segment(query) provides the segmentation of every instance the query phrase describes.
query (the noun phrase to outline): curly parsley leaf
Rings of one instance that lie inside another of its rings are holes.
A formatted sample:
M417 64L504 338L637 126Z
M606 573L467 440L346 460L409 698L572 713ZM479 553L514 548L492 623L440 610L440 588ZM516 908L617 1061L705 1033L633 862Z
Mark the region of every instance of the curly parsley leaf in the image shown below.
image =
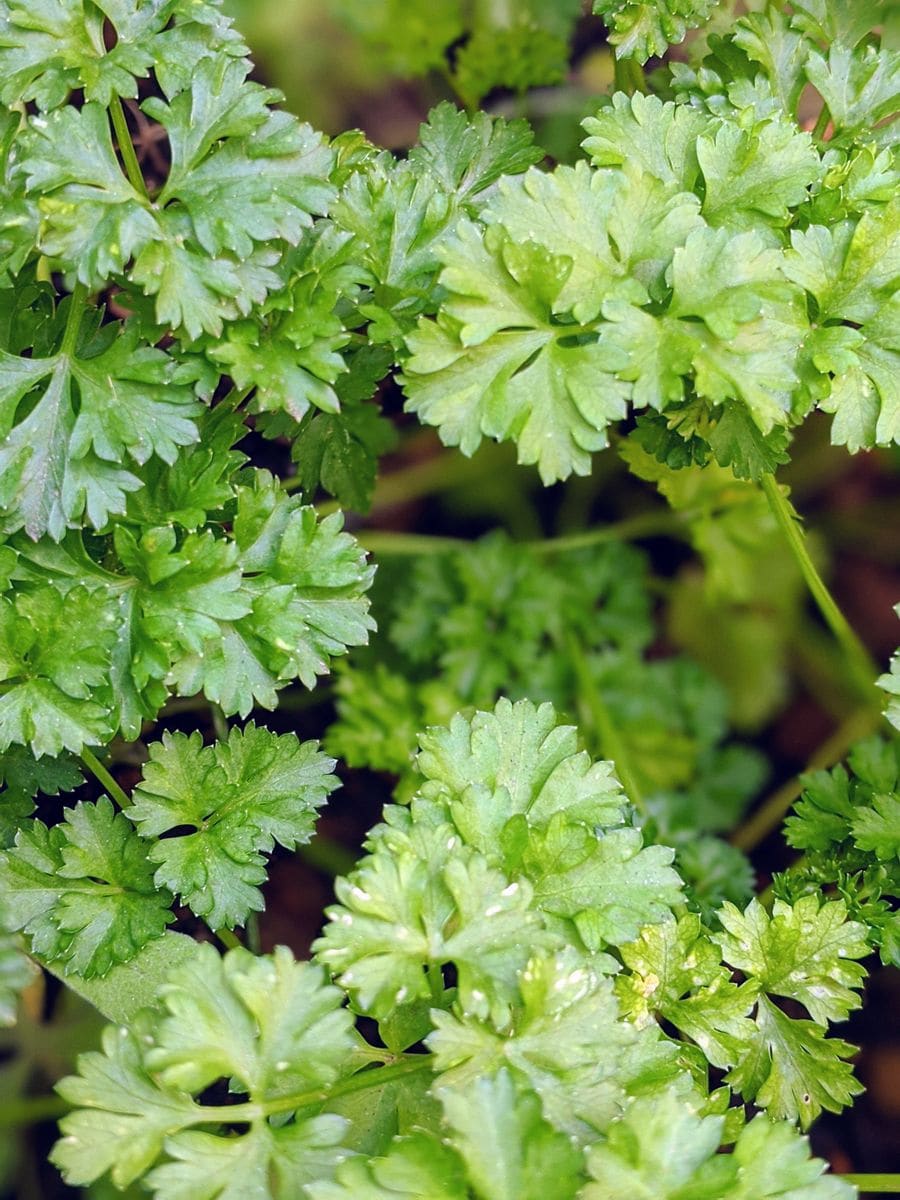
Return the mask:
M681 1099L672 1094L635 1102L622 1121L611 1129L606 1142L590 1149L587 1163L593 1180L581 1193L585 1200L614 1200L625 1195L651 1195L662 1200L688 1194L710 1200L765 1200L769 1197L802 1197L812 1200L851 1200L855 1189L841 1180L824 1176L825 1162L809 1158L806 1144L787 1123L774 1124L760 1114L739 1133L732 1155L722 1156L717 1153L723 1130L722 1117L698 1115Z
M31 591L0 598L0 670L8 686L0 698L0 747L5 750L15 743L29 746L36 757L59 755L64 749L78 753L84 745L104 743L112 733L112 697L108 682L115 632L111 622L99 617L88 589L75 587L65 597L48 584Z
M755 899L743 913L727 902L718 913L724 931L714 935L726 962L747 976L747 989L758 996L754 1019L758 1031L728 1078L747 1098L768 1109L773 1116L799 1119L807 1127L823 1108L837 1112L862 1090L846 1060L854 1049L842 1040L824 1038L828 1023L842 1020L861 1003L858 992L866 972L855 960L869 954L864 925L848 920L844 901L820 901L816 895L808 895L791 905L776 899L771 918ZM813 1020L789 1017L772 1002L770 995L790 998L804 1005Z
M331 772L335 762L319 752L315 742L300 743L293 734L276 735L251 723L241 730L232 727L226 741L203 747L200 735L164 734L162 742L151 744L149 760L126 813L142 837L153 840L147 851L150 861L160 864L153 877L160 888L171 891L214 928L242 924L249 913L264 908L259 886L267 877L265 858L276 842L290 850L311 839L317 810L338 784Z
M339 1165L333 1182L318 1180L308 1185L306 1190L311 1200L420 1200L423 1196L431 1200L466 1200L469 1193L465 1183L463 1166L456 1152L437 1138L424 1132L417 1132L405 1137L394 1138L386 1155L365 1161L363 1157L354 1157Z
M723 964L721 951L693 913L674 921L643 928L638 940L620 949L627 971L616 978L616 991L624 1011L642 1029L654 1019L665 1019L698 1044L707 1060L717 1067L729 1067L739 1060L743 1047L754 1032L748 1017L753 1003L752 994L732 982L731 973Z
M566 1136L556 1130L542 1117L540 1100L532 1094L518 1091L506 1070L501 1070L495 1077L478 1079L464 1094L442 1090L438 1092L450 1130L449 1139L465 1163L468 1177L477 1195L487 1200L566 1200L573 1195L582 1177L582 1155Z
M279 948L272 957L256 959L244 950L233 950L223 961L210 946L200 946L189 961L175 970L161 990L162 1015L147 1016L137 1030L107 1028L102 1051L80 1056L77 1075L63 1079L58 1090L76 1109L61 1122L63 1136L53 1151L53 1160L70 1183L86 1185L109 1171L117 1187L125 1187L157 1164L146 1180L157 1196L201 1194L196 1189L214 1187L206 1195L256 1195L269 1200L295 1195L306 1182L328 1175L346 1154L338 1148L344 1122L328 1114L270 1126L266 1107L293 1093L305 1093L335 1081L348 1067L354 1045L350 1015L341 1006L341 993L323 983L320 972L309 964L295 962L287 949ZM236 1139L192 1130L197 1125L220 1125L224 1110L205 1106L193 1098L222 1077L249 1099L248 1131Z
M197 440L195 421L202 411L191 386L180 381L178 364L164 352L141 344L136 326L127 326L98 353L88 357L89 346L76 357L62 352L51 357L18 357L0 351L0 418L6 438L0 454L0 486L6 498L5 530L10 533L22 527L34 541L46 532L59 541L66 529L85 517L97 528L103 528L110 514L124 512L127 494L140 487L140 480L124 466L128 460L140 466L154 456L173 463L179 448Z
M438 1074L437 1085L445 1095L450 1088L465 1098L476 1080L504 1069L539 1097L548 1122L580 1143L588 1143L624 1110L628 1096L679 1074L675 1045L662 1039L655 1027L640 1030L620 1019L611 981L604 974L602 961L586 961L572 947L555 955L531 959L520 979L520 1002L515 1006L511 1028L500 1029L466 1016L434 1011L434 1031L426 1038Z
M620 58L633 58L642 63L651 57L663 55L671 44L681 43L689 29L699 27L708 20L719 0L594 0L593 11L602 17L611 30L609 41L616 47L616 55Z
M110 800L103 796L96 804L81 803L65 811L64 822L49 828L37 819L20 829L12 848L0 854L0 872L6 891L7 920L10 928L26 932L36 955L65 964L65 970L89 978L106 974L114 964L128 961L148 942L161 936L172 919L170 894L155 884L145 848L123 815L116 813Z

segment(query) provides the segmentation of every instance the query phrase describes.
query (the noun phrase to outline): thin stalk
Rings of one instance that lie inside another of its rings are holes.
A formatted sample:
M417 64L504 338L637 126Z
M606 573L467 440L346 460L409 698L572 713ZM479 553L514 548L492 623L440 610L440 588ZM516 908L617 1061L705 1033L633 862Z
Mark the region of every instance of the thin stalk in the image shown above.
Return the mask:
M668 535L672 536L683 535L685 527L681 514L666 510L655 510L581 532L527 543L533 553L541 555L573 551L613 541L626 541L643 537Z
M831 116L829 108L827 104L823 104L812 132L813 139L821 140L828 125L831 120Z
M264 1103L251 1102L239 1105L210 1106L200 1108L191 1121L192 1124L215 1123L240 1123L259 1120L272 1115L287 1113L323 1103L341 1096L383 1085L396 1079L431 1067L432 1059L430 1055L418 1054L405 1057L401 1060L381 1067L363 1071L331 1086L280 1097Z
M629 758L628 752L597 685L588 668L586 659L581 647L572 636L566 636L565 643L568 657L576 675L579 693L586 715L592 720L603 753L613 760L618 776L629 799L643 816L646 812L646 805Z
M229 950L239 948L243 948L243 944L233 931L223 927L213 931L216 938Z
M49 1094L44 1096L22 1097L5 1101L0 1111L0 1129L31 1125L43 1121L58 1118L68 1111L71 1106L59 1096Z
M133 188L146 200L150 199L145 180L139 164L131 135L129 130L120 98L115 94L111 100L109 108L119 148L126 174Z
M569 552L608 542L660 535L678 535L684 532L684 520L681 514L660 510L639 515L579 533L553 538L530 540L519 543L534 553L540 555ZM465 539L379 530L369 531L361 530L356 535L363 546L376 554L387 556L411 556L449 553L471 544Z
M634 59L616 57L614 61L614 79L616 89L630 95L639 92L646 92L647 88L646 81L642 67Z
M787 540L809 590L830 630L842 648L846 657L849 672L853 677L860 694L869 705L875 702L874 682L878 672L867 650L844 616L812 561L798 517L773 475L767 474L762 477L762 487L772 512Z
M209 706L214 731L218 741L223 741L227 740L229 732L229 727L224 713L221 707L218 703L211 703Z
M71 356L75 353L79 333L85 310L88 293L87 286L76 280L70 299L70 303L63 337L60 349L61 354Z
M332 877L350 874L356 865L357 857L339 843L321 835L316 835L312 841L297 848L298 855L306 864Z
M745 852L753 849L779 826L804 788L798 775L773 792L763 803L731 836L731 843ZM817 749L810 759L806 770L831 767L842 758L855 742L873 732L879 726L879 714L871 710L860 710L848 717Z
M465 539L388 531L361 531L355 535L358 541L368 550L378 555L396 557L402 557L443 554L458 550L469 544Z
M900 1174L844 1174L838 1176L857 1188L862 1192L873 1193L879 1193L900 1194Z
M259 913L253 911L248 917L244 925L246 946L253 954L259 956L262 952L262 945L260 931Z
M83 747L80 756L82 762L101 784L120 808L125 809L132 805L129 797L107 769L87 747Z

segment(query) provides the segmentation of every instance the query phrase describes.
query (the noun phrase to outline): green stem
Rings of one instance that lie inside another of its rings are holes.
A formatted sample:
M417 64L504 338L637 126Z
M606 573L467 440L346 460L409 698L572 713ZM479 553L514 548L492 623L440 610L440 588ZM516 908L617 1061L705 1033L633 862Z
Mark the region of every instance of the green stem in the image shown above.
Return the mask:
M341 1096L383 1085L396 1079L431 1067L432 1055L411 1055L391 1064L363 1071L330 1087L326 1087L276 1098L268 1102L233 1105L203 1107L195 1115L191 1123L196 1124L225 1122L230 1123L240 1123L259 1120L272 1115L287 1113L324 1103Z
M31 1125L43 1121L57 1118L69 1111L70 1105L59 1097L53 1094L40 1096L16 1098L5 1102L0 1110L0 1129Z
M644 93L647 89L645 76L641 65L631 58L623 58L615 57L614 64L614 76L616 89L629 95L639 92Z
M132 805L129 797L107 769L87 747L83 747L80 756L82 762L101 784L120 808L125 809Z
M76 350L78 337L85 310L88 293L87 286L76 280L70 299L65 329L60 349L62 355L73 356Z
M211 703L209 707L213 726L216 737L218 741L223 741L227 740L229 732L229 727L224 712L219 704L215 703Z
M684 531L683 515L663 510L655 510L579 533L558 537L527 541L520 543L533 553L540 555L569 552L608 542L660 535L677 535ZM374 553L384 556L408 556L445 554L473 544L465 539L380 530L368 531L363 530L355 534L363 546Z
M613 761L619 778L630 801L642 815L646 815L646 808L643 796L630 761L628 752L599 689L588 667L583 649L570 634L565 639L565 646L577 680L579 695L587 715L591 720L598 736L602 752Z
M803 785L799 776L788 781L771 794L755 812L730 836L732 844L746 852L752 850L779 826L802 791ZM842 758L855 742L873 732L879 724L879 714L870 710L861 710L851 715L818 748L809 761L807 770L831 767Z
M239 948L243 948L243 944L233 931L223 927L213 931L216 938L229 950Z
M881 1193L900 1194L900 1174L844 1174L836 1177L843 1179L863 1192L874 1193Z
M676 536L684 533L685 526L681 514L661 509L640 514L578 533L527 543L532 552L540 555L567 552L615 541L626 541L651 536Z
M378 555L396 557L444 554L461 549L470 544L465 539L388 531L361 531L355 535L360 543L368 550Z
M827 104L823 104L812 132L813 138L817 140L821 139L831 119L830 111Z
M787 540L809 590L829 628L844 651L849 671L852 675L861 696L872 706L875 700L874 682L878 672L867 650L847 621L821 577L809 553L798 516L772 474L765 474L762 479L762 487L772 512Z
M146 200L150 199L145 180L139 164L120 98L115 94L110 101L109 109L116 135L118 145L127 177L133 188Z
M306 864L331 877L349 874L357 864L357 857L339 843L321 835L316 835L312 841L297 848L298 855Z

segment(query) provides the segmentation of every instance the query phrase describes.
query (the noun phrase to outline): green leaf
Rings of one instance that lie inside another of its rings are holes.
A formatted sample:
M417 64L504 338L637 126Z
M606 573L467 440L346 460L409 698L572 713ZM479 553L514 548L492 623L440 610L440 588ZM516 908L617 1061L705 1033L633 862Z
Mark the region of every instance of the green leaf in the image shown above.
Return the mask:
M319 971L279 948L272 957L256 959L244 950L232 951L223 961L209 945L196 947L189 961L175 969L159 994L164 1013L138 1020L135 1030L107 1028L102 1050L79 1057L79 1074L63 1080L58 1090L76 1109L61 1122L63 1136L51 1156L70 1184L89 1184L108 1172L121 1189L158 1164L147 1180L158 1196L259 1196L261 1200L286 1200L313 1178L329 1174L344 1155L337 1147L344 1123L331 1115L270 1126L265 1113L283 1097L332 1083L345 1068L352 1052L351 1020L336 989L324 985ZM251 1099L252 1115L243 1117L250 1130L236 1138L191 1131L192 1126L222 1122L222 1108L206 1108L191 1097L222 1076Z
M502 118L492 118L483 111L470 116L445 101L433 108L419 130L418 143L410 152L410 160L437 177L447 192L456 192L464 202L471 201L501 178L519 174L543 157L543 152L534 143L534 134L527 122L519 119L507 122Z
M579 1143L591 1143L623 1111L629 1094L675 1077L679 1071L674 1044L664 1041L655 1027L639 1031L627 1021L620 1020L611 981L603 974L603 962L584 958L571 948L554 956L532 958L520 979L521 1002L515 1009L511 1028L500 1029L461 1015L434 1011L434 1030L426 1040L438 1073L437 1086L444 1095L450 1088L465 1098L479 1078L494 1076L501 1068L540 1097L545 1119Z
M340 904L326 910L327 925L314 947L317 958L338 976L360 1010L382 1020L406 1004L435 994L427 971L452 962L457 970L460 1003L465 1011L484 1016L493 1015L498 1024L506 1022L519 974L535 945L554 945L557 940L543 931L537 914L529 911L532 893L526 881L511 883L477 854L462 856L451 826L436 825L424 846L405 846L367 856L349 877L336 880L335 891Z
M599 836L566 820L562 813L552 818L544 830L533 831L523 858L523 868L535 884L535 904L550 914L571 918L588 948L594 951L605 944L617 946L633 938L641 926L665 920L681 899L682 880L672 866L675 851L663 846L644 846L640 830L628 829L605 831Z
M49 584L11 598L0 597L0 670L8 685L0 698L0 748L6 750L13 743L28 745L36 757L58 755L65 749L78 753L83 746L105 742L113 729L110 714L112 700L107 683L114 631L85 588L75 588L64 597Z
M43 111L64 104L71 92L82 87L87 99L107 106L113 96L137 97L137 80L146 76L154 57L149 48L155 35L164 27L174 5L161 3L141 4L133 0L106 0L95 6L76 0L10 0L4 5L3 22L0 26L0 76L4 81L0 96L5 104L33 99ZM108 19L115 31L115 42L110 48L104 39L104 24Z
M84 514L97 529L106 524L110 512L124 512L126 495L140 487L140 481L123 466L127 459L142 465L154 454L171 463L180 447L197 439L194 420L203 409L194 400L191 387L178 384L176 363L161 351L140 345L137 329L131 325L95 357L71 357L62 353L50 358L18 358L0 351L0 420L7 435L0 457L0 486L8 491L6 526L10 532L23 526L33 540L47 531L56 540ZM16 424L18 407L26 396L33 404Z
M775 427L768 435L764 435L752 419L747 409L733 401L726 401L722 415L710 433L709 444L720 467L730 465L738 478L758 481L766 474L773 474L778 466L790 460L787 451L788 439L784 430Z
M862 850L873 853L881 860L900 860L900 796L895 795L874 796L871 808L858 810L853 817L852 826L855 844Z
M71 791L82 782L82 775L76 762L66 755L56 759L44 758L38 759L25 746L16 744L8 747L0 756L0 849L10 846L21 819L26 818L35 810L34 798L40 793L46 796L55 796L64 791Z
M703 214L711 224L741 228L759 224L761 217L783 226L791 219L791 212L807 199L809 189L821 179L823 166L809 134L799 132L793 122L785 118L775 118L746 131L730 121L702 136L697 142L697 155L705 183Z
M829 45L827 57L812 49L807 58L804 70L809 80L819 92L828 108L837 139L870 132L886 117L895 118L900 97L900 69L895 52L869 44L858 50L839 42ZM875 135L892 139L894 133L888 125L884 130L877 131Z
M697 1043L710 1063L721 1068L732 1066L739 1060L747 1043L755 1034L752 1022L747 1019L753 1005L753 993L731 982L731 973L722 963L722 954L695 914L689 914L676 921L665 922L644 928L637 941L622 947L621 954L629 973L620 975L616 981L616 990L625 1014L643 1028L653 1019L664 1019Z
M677 44L683 40L688 29L698 27L708 20L718 0L622 0L594 0L593 11L602 17L611 31L609 40L616 48L616 56L620 58L633 58L642 63L651 57L663 55L670 44Z
M426 781L422 788L423 795L444 802L466 841L487 854L497 854L497 841L505 821L521 813L536 827L543 827L556 815L595 826L617 826L624 821L626 800L608 762L592 763L587 753L578 751L576 729L560 724L552 706L500 700L493 711L476 713L470 721L457 714L448 727L431 729L419 737L422 749L416 764Z
M334 1182L316 1181L307 1186L306 1191L311 1200L465 1200L469 1193L464 1180L462 1163L455 1151L424 1131L394 1140L385 1156L372 1159L352 1158L338 1167Z
M551 314L572 270L571 260L553 257L532 241L517 245L496 226L483 235L475 226L462 221L454 237L443 243L440 253L446 265L440 281L451 293L437 322L423 321L407 341L411 354L403 369L407 408L428 424L439 426L442 440L471 456L484 436L517 441L519 462L537 464L545 485L569 474L588 474L591 452L607 444L606 425L625 415L627 390L606 372L609 358L596 343L568 337L566 324L554 324Z
M212 629L201 646L186 647L172 671L179 692L190 695L201 689L227 712L247 715L255 703L274 709L277 687L297 677L311 690L318 676L328 670L331 658L345 653L347 646L365 644L373 626L365 594L375 573L355 539L341 532L343 517L340 512L318 521L315 510L286 495L268 472L256 472L252 487L239 488L233 542L226 545L243 574L242 610Z
M900 699L896 699L900 696L900 651L892 656L890 673L883 674L878 680L878 686L887 693L888 699L885 711L886 717L894 727L900 729Z
M266 880L266 857L276 842L290 850L311 839L317 809L339 784L331 772L335 762L318 752L317 742L300 743L293 734L276 735L251 723L241 730L232 727L226 741L203 747L200 735L164 734L162 742L152 743L149 759L126 814L144 838L154 839L147 852L151 862L160 864L153 877L159 887L171 891L214 928L244 923L249 912L262 910L264 903L258 885Z
M286 113L270 113L266 105L279 94L246 81L250 63L224 57L201 60L192 78L190 89L178 94L168 105L156 99L144 102L145 111L166 128L172 150L172 168L157 202L162 205L179 200L190 217L198 245L209 255L230 251L240 259L246 257L256 243L282 240L295 245L314 213L323 213L334 196L327 178L334 159L323 138Z
M189 960L196 952L197 943L187 935L168 930L163 935L149 942L126 962L114 965L104 976L88 978L65 973L65 963L40 959L41 965L63 982L67 988L83 998L108 1020L117 1024L132 1024L139 1013L157 1002L161 985L173 970Z
M776 899L772 916L754 899L742 914L732 905L726 903L718 913L724 932L715 935L726 961L752 979L763 991L799 1001L819 1025L841 1020L862 1003L858 993L866 973L864 967L852 960L866 957L869 952L863 925L847 920L847 906L840 900L821 903L813 895L800 899L792 907Z
M50 829L37 819L19 831L13 848L0 854L0 875L4 883L9 927L29 934L35 954L64 963L66 971L89 978L106 974L115 964L129 961L147 942L159 937L174 918L169 909L171 895L155 886L143 846L123 815L115 812L112 803L104 796L95 804L81 803L65 811L64 822Z
M804 1129L808 1128L822 1110L839 1112L863 1091L863 1086L854 1078L852 1065L845 1060L856 1054L857 1048L837 1038L826 1038L821 1026L812 1021L790 1018L763 995L758 1002L756 1016L757 1036L746 1048L741 1061L725 1080L776 1119L798 1120Z
M86 103L80 110L68 105L30 123L31 136L24 141L23 166L29 191L37 197L41 215L40 246L44 253L69 263L80 281L90 288L105 284L112 274L122 272L128 262L159 235L158 220L146 200L136 191L121 170L114 151L106 109L99 103Z
M14 1025L16 1021L19 995L36 979L39 973L35 965L22 950L16 939L0 931L0 1027ZM4 912L0 909L0 916L5 920Z
M842 1180L823 1176L826 1163L808 1156L807 1143L786 1123L774 1124L761 1114L741 1130L732 1154L724 1156L717 1153L723 1129L721 1116L698 1116L686 1102L671 1093L665 1097L636 1101L622 1122L613 1127L606 1143L591 1148L588 1157L589 1169L594 1181L582 1190L583 1200L616 1200L625 1195L655 1200L676 1200L690 1196L692 1200L765 1200L769 1197L783 1197L787 1200L852 1200L854 1189Z
M485 1200L569 1200L580 1182L582 1156L564 1135L556 1131L542 1118L540 1101L531 1092L518 1092L506 1070L491 1078L479 1078L465 1094L444 1090L438 1092L450 1130L450 1140L465 1162L467 1174L477 1195Z

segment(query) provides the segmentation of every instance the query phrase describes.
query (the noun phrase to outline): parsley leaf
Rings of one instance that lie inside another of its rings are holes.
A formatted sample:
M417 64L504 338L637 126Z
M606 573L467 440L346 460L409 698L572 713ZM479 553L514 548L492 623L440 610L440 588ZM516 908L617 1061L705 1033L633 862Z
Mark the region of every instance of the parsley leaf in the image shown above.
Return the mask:
M600 15L611 29L609 40L616 48L617 57L633 57L642 63L651 57L664 54L670 44L681 43L688 29L702 25L710 15L719 0L594 0L594 12Z
M335 762L318 752L316 742L300 743L293 734L276 735L251 723L241 730L232 727L226 741L203 747L200 735L164 734L162 742L151 744L149 759L126 814L144 838L155 839L147 849L150 861L160 864L153 877L160 888L171 891L214 928L244 923L249 912L264 908L258 885L266 879L265 858L276 842L290 850L310 839L317 809L338 784L331 772ZM164 838L160 837L178 827L179 832Z
M547 1120L579 1142L589 1142L623 1111L628 1095L639 1091L650 1080L655 1087L668 1076L674 1078L680 1070L674 1045L662 1039L656 1027L637 1030L628 1022L620 1020L611 981L603 974L603 962L586 960L571 948L557 954L530 960L520 979L521 1002L515 1008L511 1028L499 1029L466 1016L436 1011L432 1014L434 1030L425 1041L434 1055L437 1085L444 1096L450 1088L465 1098L479 1077L491 1076L503 1068L539 1096Z
M811 1200L851 1200L854 1188L841 1180L823 1176L825 1162L807 1157L806 1143L785 1123L774 1124L761 1114L740 1132L732 1155L717 1155L724 1122L720 1116L698 1116L684 1101L671 1094L635 1102L623 1120L611 1129L606 1143L591 1148L588 1155L589 1170L594 1180L583 1189L584 1200L614 1200L625 1195L644 1195L664 1200L688 1194L710 1200L764 1200L768 1197L807 1197Z
M161 936L172 917L169 893L155 885L145 849L123 814L116 813L110 800L103 796L96 804L81 803L66 811L63 823L49 828L37 819L21 828L11 849L0 853L0 875L5 887L8 926L28 934L35 953L52 961L61 961L67 970L88 978L106 974L114 964L129 961L146 942Z
M297 961L282 947L272 957L256 959L244 950L233 950L223 961L210 946L199 946L191 959L173 972L161 990L162 1013L148 1016L137 1030L106 1028L102 1051L81 1055L78 1075L62 1080L58 1090L76 1109L61 1122L63 1137L53 1150L53 1160L71 1184L90 1184L108 1171L121 1189L159 1163L146 1179L156 1195L257 1195L268 1200L286 1200L312 1179L327 1175L347 1153L338 1149L344 1122L326 1114L270 1125L265 1114L283 1098L334 1082L347 1067L353 1047L349 1016L336 989L324 985L318 969ZM223 1076L250 1099L249 1130L237 1138L192 1131L196 1125L220 1125L224 1115L222 1107L207 1108L192 1097Z

